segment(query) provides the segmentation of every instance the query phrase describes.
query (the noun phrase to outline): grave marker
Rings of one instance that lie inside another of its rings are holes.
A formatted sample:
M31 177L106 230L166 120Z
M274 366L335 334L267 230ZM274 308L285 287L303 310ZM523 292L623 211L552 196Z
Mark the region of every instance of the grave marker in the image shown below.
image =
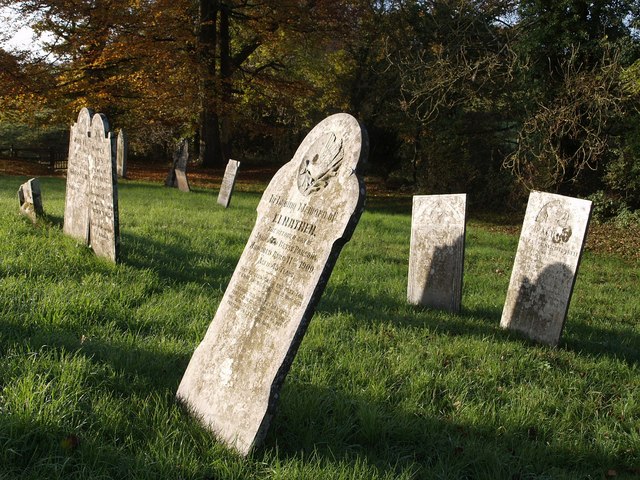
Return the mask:
M116 165L112 147L112 140L107 119L103 114L93 114L90 109L83 108L79 113L77 122L71 127L65 201L65 207L63 231L90 246L98 256L105 257L113 261L117 261L119 246L119 226Z
M348 114L336 114L319 123L302 142L292 160L277 172L264 193L257 209L259 216L205 338L196 349L178 389L177 397L221 440L245 456L264 437L272 417L280 389L343 245L348 241L360 217L364 202L364 184L356 173L358 166L366 157L367 146L366 133L359 123Z
M188 141L184 138L178 145L174 152L172 166L165 181L165 185L171 187L176 187L180 190L186 192L190 191L188 180L186 176L186 172L189 155L188 150Z
M40 216L41 218L44 214L42 203L41 192L38 178L32 178L20 186L18 191L18 195L20 206L20 212L29 218L35 223Z
M581 255L591 211L591 201L540 192L531 192L529 199L501 320L501 327L518 331L533 340L553 346L558 344L565 321Z
M126 178L127 172L128 143L127 136L123 129L120 129L117 137L116 148L116 155L117 173L118 177Z
M465 233L466 203L466 194L456 194L454 195L426 195L413 197L412 222L407 298L409 303L441 309L456 313L460 311L462 289Z
M227 208L230 202L231 197L235 185L237 173L240 166L240 162L235 160L229 160L225 170L220 189L217 201L217 203Z

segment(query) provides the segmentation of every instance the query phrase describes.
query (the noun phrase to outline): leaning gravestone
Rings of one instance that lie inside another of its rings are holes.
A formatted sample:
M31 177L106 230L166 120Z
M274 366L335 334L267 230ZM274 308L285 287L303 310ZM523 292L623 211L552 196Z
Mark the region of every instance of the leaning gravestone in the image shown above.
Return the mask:
M42 217L44 213L42 203L41 191L39 182L37 178L32 178L20 186L18 191L18 195L20 206L20 212L29 218L35 223L39 217Z
M116 155L117 173L118 177L125 178L127 173L128 140L127 136L124 130L120 129L117 137L116 146Z
M174 152L172 166L165 180L165 186L176 187L182 191L189 192L190 190L188 180L186 176L186 172L189 155L188 150L188 141L184 138L178 145Z
M347 114L336 114L319 123L303 141L292 160L278 171L266 189L258 206L258 219L205 338L195 351L178 389L177 397L221 440L245 456L264 437L272 417L280 389L343 245L348 241L360 217L364 202L364 184L355 172L366 157L367 145L366 132L354 118Z
M232 193L235 185L237 173L240 166L240 162L235 160L229 160L225 170L220 189L217 201L217 203L227 208L229 205Z
M540 192L532 192L530 195L501 320L501 327L518 331L533 340L553 346L558 344L565 321L581 255L591 211L591 201Z
M408 283L408 303L426 306L459 313L461 301L465 236L466 194L456 194L454 195L426 195L413 197L412 223Z
M84 108L80 111L77 122L71 127L66 187L64 221L63 231L90 246L98 256L105 257L115 262L118 256L119 244L119 226L116 167L112 147L112 141L107 118L102 114L94 114L88 109Z

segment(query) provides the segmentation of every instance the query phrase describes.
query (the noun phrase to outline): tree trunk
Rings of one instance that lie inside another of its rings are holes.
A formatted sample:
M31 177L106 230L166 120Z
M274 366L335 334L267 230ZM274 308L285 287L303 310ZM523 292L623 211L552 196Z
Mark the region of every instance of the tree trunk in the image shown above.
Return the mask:
M220 9L219 0L200 0L199 5L200 9L199 42L199 51L202 63L205 68L202 83L202 99L199 134L200 144L200 161L204 167L220 166L224 164L224 157L221 146L220 127L219 122L216 79L217 75L216 60L217 32L217 22Z
M232 89L231 79L232 69L230 29L229 19L230 13L230 7L223 2L220 7L219 41L220 51L220 104L231 101ZM219 116L219 127L220 151L222 156L222 160L225 164L231 156L230 133L230 122L228 116L224 112L230 110L227 108L223 108Z

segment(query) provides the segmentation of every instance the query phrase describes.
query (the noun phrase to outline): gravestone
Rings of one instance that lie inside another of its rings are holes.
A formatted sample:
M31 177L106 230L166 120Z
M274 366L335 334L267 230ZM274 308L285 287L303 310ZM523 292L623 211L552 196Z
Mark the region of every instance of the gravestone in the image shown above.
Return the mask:
M465 236L466 194L456 194L454 195L425 195L413 197L412 222L408 283L408 303L441 309L456 313L460 311L462 288Z
M235 160L229 160L225 170L220 189L217 201L217 203L227 208L230 202L231 196L235 185L237 173L240 166L240 162Z
M40 185L37 178L32 178L20 186L18 191L18 195L20 206L20 212L29 218L35 223L39 217L42 217L44 213L42 203Z
M188 141L184 138L177 146L174 152L172 166L165 180L165 186L176 187L180 190L186 192L190 191L188 180L186 176L186 172L189 155L188 150Z
M116 155L117 173L118 177L126 178L127 172L128 143L127 136L123 129L120 129L117 137L116 146Z
M360 163L366 158L367 146L366 131L352 116L343 113L329 117L316 126L304 139L291 161L282 167L270 182L259 203L257 220L214 318L202 342L196 349L178 389L177 397L222 441L244 455L262 440L271 420L280 389L343 245L348 241L360 217L364 202L364 184L356 172Z
M119 226L116 165L112 147L112 140L107 119L103 114L93 114L91 110L84 108L79 113L77 122L71 127L65 200L64 223L63 232L80 240L91 247L97 255L117 262L119 246Z
M565 321L582 251L591 211L591 201L540 192L531 192L529 199L501 320L501 326L520 332L532 340L554 346L558 344Z

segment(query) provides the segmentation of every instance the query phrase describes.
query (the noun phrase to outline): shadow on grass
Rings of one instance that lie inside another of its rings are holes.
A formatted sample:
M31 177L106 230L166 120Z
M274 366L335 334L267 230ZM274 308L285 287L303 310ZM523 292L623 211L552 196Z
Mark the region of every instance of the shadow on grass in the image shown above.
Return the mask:
M488 424L486 428L469 426L455 420L456 412L453 406L439 418L404 411L400 406L377 400L345 394L331 387L320 388L308 384L288 383L282 391L280 406L261 452L267 457L274 455L282 459L303 459L317 458L323 463L345 463L354 467L365 465L373 466L382 474L398 475L409 472L416 478L523 478L543 474L557 476L561 471L569 478L577 474L600 476L610 468L618 468L620 472L634 472L636 466L621 464L621 458L585 441L585 446L565 446L554 440L554 432L533 423L521 425L507 424L499 431Z
M18 346L25 348L30 352L53 349L61 353L65 352L83 356L97 364L109 364L118 374L109 380L100 378L97 383L102 387L107 381L111 390L126 394L133 393L143 395L153 390L160 391L176 391L190 358L189 354L167 353L158 348L151 348L147 345L143 345L144 337L140 336L134 337L132 332L130 337L125 339L119 337L105 339L94 336L86 337L76 329L60 326L26 327L12 323L0 323L0 331L2 338L0 345L0 354Z
M121 250L121 263L140 269L148 269L157 273L164 282L185 284L194 283L206 286L226 286L231 277L240 254L225 253L223 246L211 249L205 252L190 249L191 238L174 230L169 230L164 241L156 241L144 236L125 232L121 234L123 246ZM216 238L224 245L226 243L224 234L218 233Z
M468 308L463 305L460 314L452 314L426 307L408 305L404 299L399 300L383 293L373 295L363 292L352 292L350 302L345 302L339 291L350 291L353 285L343 284L329 287L320 302L316 311L326 315L332 315L348 310L361 324L392 323L400 326L431 329L440 333L452 336L466 336L482 339L490 337L507 342L515 341L532 346L541 346L516 332L500 327L502 308L478 307ZM570 334L561 336L558 348L594 356L607 356L634 366L640 363L640 335L630 328L622 332L589 326L570 316L566 318L571 330Z
M571 331L569 335L565 335L561 340L560 344L561 348L575 352L578 354L587 354L596 357L603 355L623 361L630 365L640 365L640 335L630 328L626 328L624 332L616 331L612 329L600 328L587 325L578 321L570 324ZM567 322L572 322L570 317Z
M0 453L1 478L41 479L46 478L132 478L185 479L202 480L224 478L254 478L251 465L237 461L233 468L228 466L235 456L218 445L210 449L210 436L207 431L200 434L188 420L180 432L185 438L178 445L189 444L191 451L201 453L203 457L209 456L209 461L187 467L182 464L179 455L180 448L172 444L163 452L155 450L154 440L157 435L143 419L132 418L131 423L135 424L134 437L119 425L105 425L103 430L86 435L84 431L65 427L63 419L36 420L22 415L2 415L0 419L0 444L4 447ZM216 468L232 472L222 478L216 474Z
M51 227L61 229L63 228L64 221L62 216L57 215L49 214L45 212L43 219L48 226Z
M367 197L365 205L365 211L388 214L402 214L411 215L412 207L412 196L391 196L387 197L379 196L370 196L372 197Z
M317 312L329 315L347 311L353 315L361 324L392 323L401 326L417 328L429 328L445 334L455 336L464 335L485 338L489 336L505 336L505 331L499 327L501 310L489 308L468 308L462 307L462 311L457 315L426 307L409 305L403 298L399 300L383 293L373 295L363 292L354 292L351 296L352 300L347 303L341 297L340 291L347 291L352 289L351 285L331 285L318 306Z

